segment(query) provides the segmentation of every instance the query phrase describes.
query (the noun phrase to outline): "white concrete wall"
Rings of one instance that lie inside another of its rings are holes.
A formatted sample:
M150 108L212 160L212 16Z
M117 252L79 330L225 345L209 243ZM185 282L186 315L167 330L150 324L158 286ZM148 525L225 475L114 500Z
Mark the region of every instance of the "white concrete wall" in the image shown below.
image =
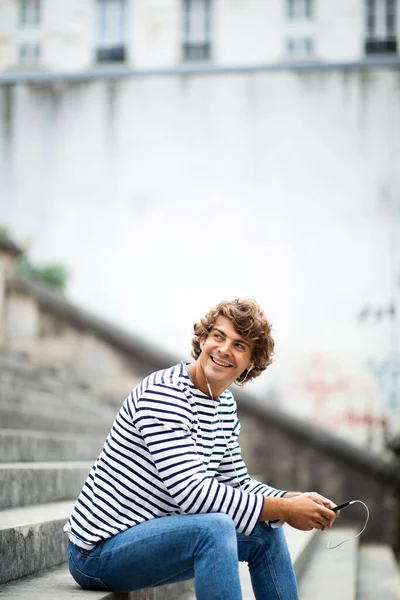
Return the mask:
M215 63L224 65L263 64L281 60L283 53L283 33L285 25L283 3L270 1L264 2L257 0L238 1L232 0L221 0L214 5L213 36Z
M17 242L31 239L30 255L37 262L59 261L71 268L70 298L162 346L188 357L192 322L219 299L242 296L258 298L273 323L277 342L277 362L250 388L268 396L270 401L362 441L369 435L379 445L382 437L381 418L390 416L392 427L398 427L400 370L399 359L399 316L394 326L387 315L377 320L377 309L399 301L400 111L397 69L346 72L272 73L140 78L59 85L15 86L11 108L5 109L9 91L0 87L0 112L9 113L8 125L0 136L0 154L6 158L0 164L0 224L7 225ZM371 311L363 321L358 317L365 306ZM374 421L370 428L365 426L365 413Z
M15 37L17 24L16 21L15 4L15 0L0 0L0 71L8 68L16 62L16 41Z
M182 15L180 10L181 0L134 0L131 5L128 28L131 32L130 38L131 60L132 65L142 68L158 68L175 66L181 62Z
M311 37L315 44L315 56L316 60L331 61L363 60L364 56L365 13L363 0L316 0L316 10L313 20L301 19L291 20L287 18L284 0L216 0L212 4L212 65L232 65L273 63L288 59L284 44L288 37ZM96 0L43 0L43 20L38 28L20 27L18 23L18 0L0 0L0 71L16 67L18 63L18 46L24 41L40 41L43 47L42 68L64 71L87 69L95 64L96 32ZM182 21L182 2L178 0L129 0L127 4L127 28L128 66L140 68L156 68L173 67L181 63ZM400 3L398 31L400 32Z
M43 43L44 47L43 64L46 68L53 70L71 71L84 69L92 67L95 63L96 33L96 23L95 2L74 0L44 0L43 5Z
M364 0L336 0L332 2L328 0L321 2L317 1L317 30L316 34L317 38L316 43L318 57L326 61L344 61L361 60L365 57L364 48L364 42L366 34Z

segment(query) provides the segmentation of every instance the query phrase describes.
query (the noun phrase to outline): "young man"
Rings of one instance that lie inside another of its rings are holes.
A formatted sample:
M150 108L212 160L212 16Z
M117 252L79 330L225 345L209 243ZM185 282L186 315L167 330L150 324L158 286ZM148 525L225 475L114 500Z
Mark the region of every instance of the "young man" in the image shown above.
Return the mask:
M250 299L220 303L195 325L192 352L195 362L189 365L183 363L148 376L131 392L118 413L104 446L89 475L64 530L69 534L68 562L72 576L84 588L105 590L128 591L180 581L194 577L196 598L200 600L241 600L238 561L246 561L249 567L256 600L294 600L298 598L296 582L283 530L279 527L285 522L300 530L321 529L331 526L337 515L330 509L335 504L317 493L285 492L251 479L241 456L237 438L240 430L234 398L227 388L234 382L242 384L260 375L271 362L274 348L270 325L258 304Z

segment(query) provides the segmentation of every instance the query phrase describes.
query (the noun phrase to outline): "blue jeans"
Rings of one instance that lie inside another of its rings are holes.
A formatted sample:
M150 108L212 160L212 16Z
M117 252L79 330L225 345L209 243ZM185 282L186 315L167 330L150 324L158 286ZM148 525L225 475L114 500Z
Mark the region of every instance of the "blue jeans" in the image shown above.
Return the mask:
M130 591L172 583L194 578L196 600L242 600L239 576L238 561L248 562L255 600L298 600L297 585L283 529L273 529L263 522L259 523L251 536L238 534L230 517L219 512L193 515L177 515L152 519L98 543L92 550L83 550L70 542L68 549L68 560L70 572L77 583L87 589L122 591Z

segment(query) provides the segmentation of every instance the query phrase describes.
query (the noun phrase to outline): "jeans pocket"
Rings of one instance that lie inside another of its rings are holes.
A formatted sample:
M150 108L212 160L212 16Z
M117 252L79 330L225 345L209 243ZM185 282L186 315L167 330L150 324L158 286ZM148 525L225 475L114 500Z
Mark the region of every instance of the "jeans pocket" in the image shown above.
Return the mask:
M76 565L71 551L69 549L68 554L68 564L70 573L75 581L84 589L98 591L111 591L110 589L100 578L85 574Z

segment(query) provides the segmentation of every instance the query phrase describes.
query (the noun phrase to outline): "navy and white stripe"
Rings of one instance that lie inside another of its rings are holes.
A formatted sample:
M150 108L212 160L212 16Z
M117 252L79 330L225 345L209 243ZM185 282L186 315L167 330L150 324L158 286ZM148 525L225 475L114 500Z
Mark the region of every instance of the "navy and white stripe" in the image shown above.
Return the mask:
M285 491L277 490L250 478L242 458L237 438L240 430L234 398L227 389L216 401L204 394L193 385L184 363L154 373L142 381L128 396L118 413L100 454L89 474L64 530L73 542L84 548L91 548L98 542L152 518L174 514L220 512L230 515L238 532L251 534L261 514L264 496L282 496Z

